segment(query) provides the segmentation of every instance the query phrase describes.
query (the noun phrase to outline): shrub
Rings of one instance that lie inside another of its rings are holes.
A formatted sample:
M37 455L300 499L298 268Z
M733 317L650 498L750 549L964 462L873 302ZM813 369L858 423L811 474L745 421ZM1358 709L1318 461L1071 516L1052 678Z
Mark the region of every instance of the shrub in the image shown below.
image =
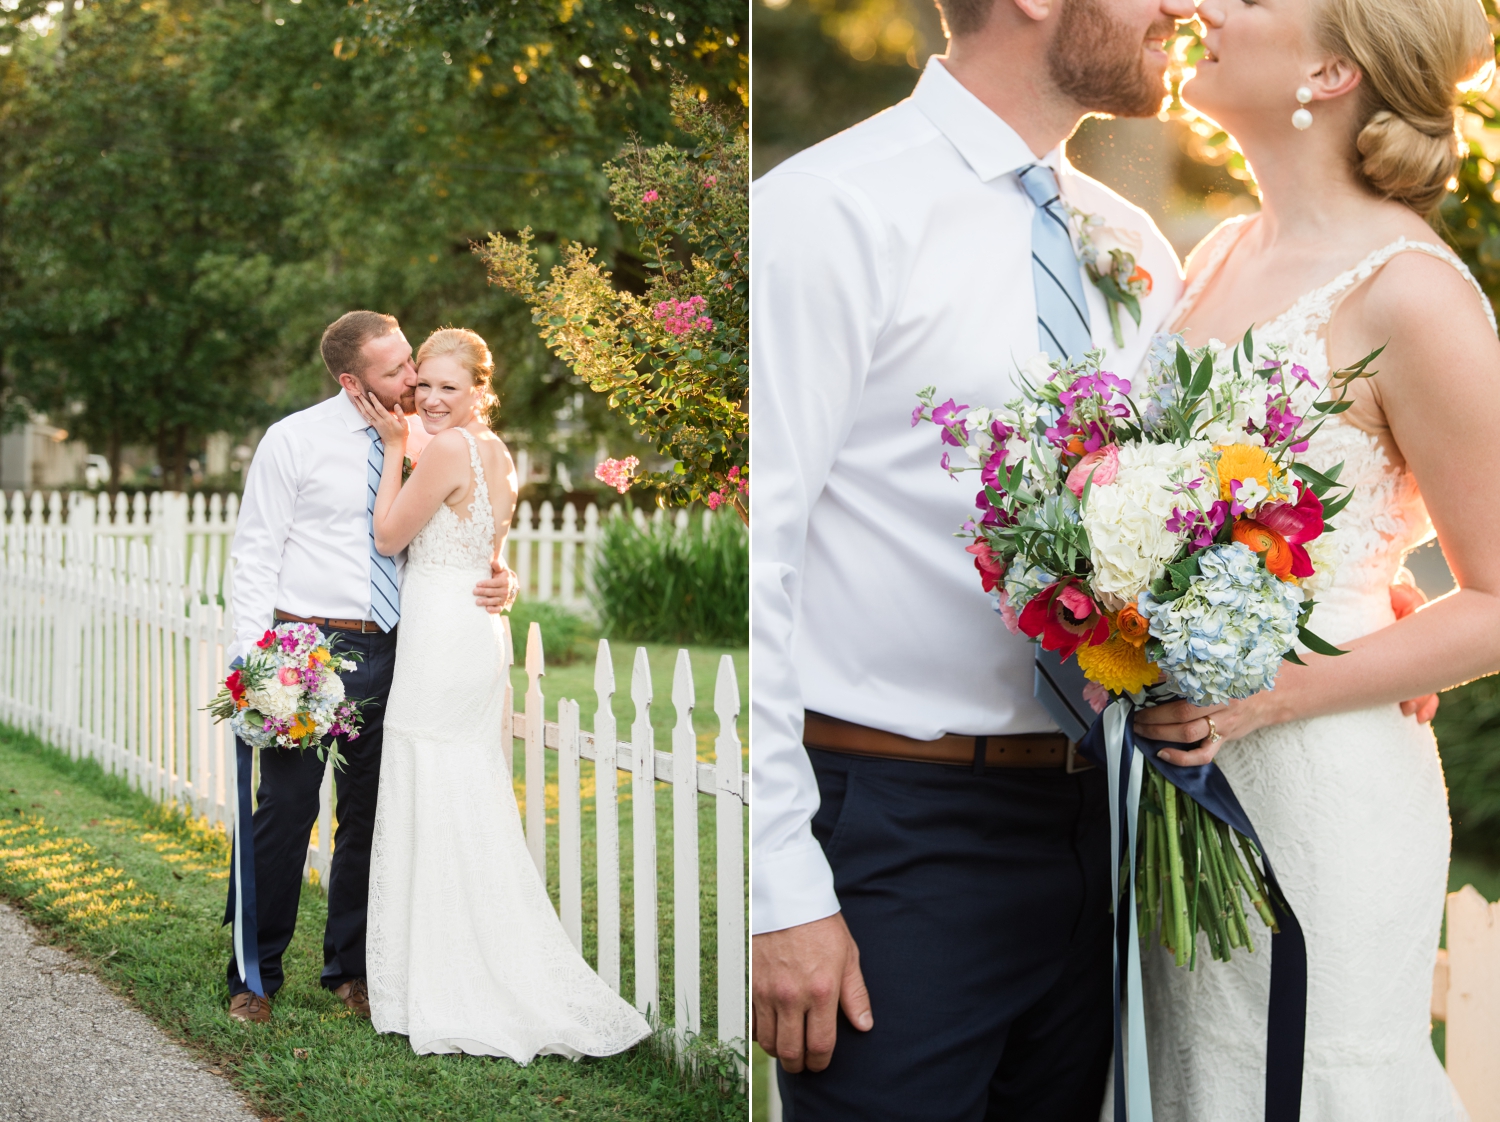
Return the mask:
M528 630L532 622L538 623L541 629L546 660L551 665L567 665L581 655L589 655L588 645L597 633L597 629L585 619L559 605L520 595L509 613L514 654L517 664L524 665Z
M1500 862L1500 675L1475 681L1444 694L1435 723L1449 794L1455 852Z
M747 532L740 520L722 515L690 519L687 530L678 530L665 519L641 527L618 512L605 519L594 569L594 601L607 636L643 641L739 645L748 643L749 560Z

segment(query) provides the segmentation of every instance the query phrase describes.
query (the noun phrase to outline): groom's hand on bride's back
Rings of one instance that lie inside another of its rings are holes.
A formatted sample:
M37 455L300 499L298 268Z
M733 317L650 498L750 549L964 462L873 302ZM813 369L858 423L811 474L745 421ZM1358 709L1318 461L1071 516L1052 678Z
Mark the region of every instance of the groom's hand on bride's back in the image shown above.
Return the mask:
M506 567L502 562L492 561L492 574L490 578L479 582L474 589L474 596L477 605L492 613L499 613L511 607L515 600L519 589L515 573Z
M869 998L859 966L859 951L840 912L806 924L753 936L752 999L752 1034L762 1050L778 1058L787 1072L821 1071L828 1066L836 1043L837 1015L840 1006L851 1025L864 1032L874 1027Z

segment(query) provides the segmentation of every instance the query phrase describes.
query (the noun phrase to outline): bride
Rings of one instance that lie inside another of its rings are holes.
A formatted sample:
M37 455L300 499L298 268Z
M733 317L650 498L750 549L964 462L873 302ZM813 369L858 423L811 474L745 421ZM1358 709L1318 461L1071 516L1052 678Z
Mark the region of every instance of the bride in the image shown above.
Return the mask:
M1466 1117L1429 1041L1429 1003L1446 887L1450 835L1445 788L1433 734L1402 701L1500 670L1500 489L1477 464L1487 460L1500 429L1500 350L1490 306L1472 276L1426 224L1457 165L1454 112L1460 84L1490 66L1494 49L1479 0L1201 0L1207 54L1183 95L1235 136L1262 187L1260 215L1223 224L1194 252L1174 326L1192 347L1238 339L1253 324L1257 344L1280 343L1318 380L1383 345L1376 377L1355 383L1353 407L1324 426L1303 459L1322 469L1341 461L1355 497L1338 519L1336 579L1322 593L1309 627L1350 653L1283 667L1274 690L1225 706L1167 705L1136 717L1139 732L1185 746L1162 754L1174 763L1203 763L1215 754L1257 827L1306 935L1309 973L1302 1119L1419 1122ZM1152 953L1145 967L1155 1117L1167 1120L1260 1120L1270 957L1261 951L1189 972ZM1388 593L1407 553L1435 529L1459 589L1396 622ZM1263 927L1255 946L1270 947Z
M384 442L384 462L373 514L376 548L390 556L409 546L393 684L387 710L370 876L367 985L375 1030L407 1034L414 1052L505 1056L524 1064L540 1053L601 1056L622 1052L650 1034L648 1022L594 973L567 938L525 845L502 741L503 666L498 622L475 605L469 588L501 550L516 500L515 470L505 445L483 422L496 401L489 387L494 365L485 342L473 332L448 328L431 334L417 354L416 408L430 441L403 487L406 423L370 395L359 407Z

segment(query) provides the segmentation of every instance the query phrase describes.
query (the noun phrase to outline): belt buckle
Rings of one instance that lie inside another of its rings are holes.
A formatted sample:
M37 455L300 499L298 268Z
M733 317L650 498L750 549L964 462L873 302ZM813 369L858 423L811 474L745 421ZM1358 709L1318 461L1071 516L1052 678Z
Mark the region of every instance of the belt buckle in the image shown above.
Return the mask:
M1079 755L1077 751L1077 742L1070 739L1067 743L1065 758L1065 770L1067 774L1074 774L1094 769L1095 765Z

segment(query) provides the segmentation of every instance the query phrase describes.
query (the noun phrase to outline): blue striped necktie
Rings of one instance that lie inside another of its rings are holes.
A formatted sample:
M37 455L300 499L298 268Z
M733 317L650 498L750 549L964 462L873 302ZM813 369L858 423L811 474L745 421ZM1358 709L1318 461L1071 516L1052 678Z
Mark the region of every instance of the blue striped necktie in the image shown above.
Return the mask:
M1077 361L1093 348L1088 310L1079 265L1072 242L1067 214L1061 200L1056 176L1050 168L1040 164L1030 164L1018 170L1017 174L1023 187L1036 206L1032 222L1032 264L1038 322L1039 348L1048 351L1053 358L1070 358Z
M1036 206L1032 222L1032 262L1038 324L1039 347L1055 358L1069 358L1078 362L1093 347L1088 310L1080 270L1054 171L1039 163L1018 168L1019 181ZM1035 652L1035 695L1071 741L1080 741L1094 717L1083 696L1085 679L1075 657L1064 664L1055 653L1037 648Z
M376 548L373 525L374 506L384 463L384 447L375 428L371 426L365 430L371 441L367 459L367 510L369 529L370 577L371 587L371 611L374 619L384 632L392 631L400 619L400 597L394 560L379 553Z

